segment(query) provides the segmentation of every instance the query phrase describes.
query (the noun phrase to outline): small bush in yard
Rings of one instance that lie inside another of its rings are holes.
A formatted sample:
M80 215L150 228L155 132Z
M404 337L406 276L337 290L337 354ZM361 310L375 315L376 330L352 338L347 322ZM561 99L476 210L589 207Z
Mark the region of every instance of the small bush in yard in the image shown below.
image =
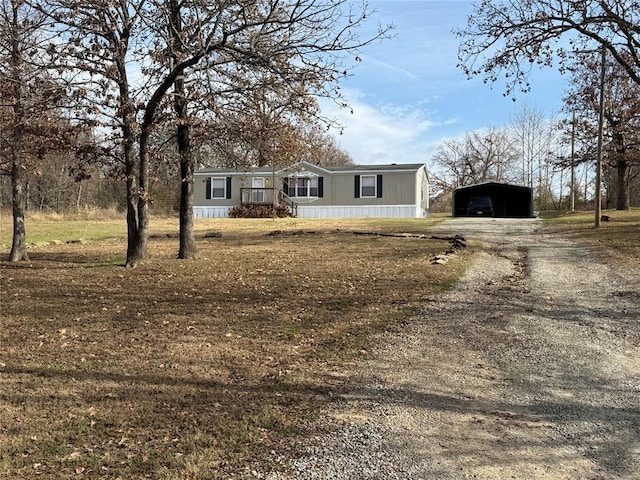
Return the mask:
M240 205L229 209L229 216L232 218L270 218L274 216L279 218L290 217L291 213L287 207L283 205L274 206L270 205Z

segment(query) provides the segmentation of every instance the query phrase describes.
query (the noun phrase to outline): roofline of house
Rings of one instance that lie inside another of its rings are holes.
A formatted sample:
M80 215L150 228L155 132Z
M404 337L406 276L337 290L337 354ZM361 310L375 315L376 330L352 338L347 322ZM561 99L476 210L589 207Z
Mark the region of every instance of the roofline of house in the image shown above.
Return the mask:
M204 169L195 172L194 176L207 176L213 174L224 176L231 175L255 175L256 173L273 174L281 174L287 171L292 170L301 165L322 171L328 174L335 174L354 173L352 174L381 173L415 172L424 167L426 171L426 164L395 164L373 165L358 165L339 167L331 167L327 168L315 165L305 161L303 161L290 166L276 170L269 170L265 167L258 168L253 170L229 170L213 168Z

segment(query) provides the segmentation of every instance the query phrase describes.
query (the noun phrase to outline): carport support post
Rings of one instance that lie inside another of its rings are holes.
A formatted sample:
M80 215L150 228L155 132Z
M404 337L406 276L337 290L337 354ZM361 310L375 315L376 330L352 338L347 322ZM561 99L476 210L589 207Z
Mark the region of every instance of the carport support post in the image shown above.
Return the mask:
M606 51L604 43L601 49L600 93L599 102L598 135L596 171L595 206L595 228L599 228L601 223L601 187L602 167L603 145L604 115L605 86L606 60Z

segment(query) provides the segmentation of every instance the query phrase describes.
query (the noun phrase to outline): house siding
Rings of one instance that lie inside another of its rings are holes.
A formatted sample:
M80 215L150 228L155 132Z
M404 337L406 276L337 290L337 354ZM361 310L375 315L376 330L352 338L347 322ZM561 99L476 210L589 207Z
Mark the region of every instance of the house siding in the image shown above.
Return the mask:
M314 204L320 206L351 205L355 206L376 205L402 205L415 204L416 192L415 172L384 172L380 173L372 172L364 172L362 173L338 173L324 179L324 197L317 200ZM356 175L382 175L382 197L364 197L356 198L354 188Z
M241 188L251 188L253 177L265 177L265 188L283 189L283 179L290 176L314 176L321 177L323 195L316 197L291 198L297 205L297 216L311 218L376 217L393 217L420 218L427 215L429 204L429 181L425 166L414 165L372 166L362 166L338 168L323 168L303 162L288 169L274 172L265 170L250 172L241 172L214 170L197 172L194 184L194 218L222 218L228 216L228 209L241 203ZM206 199L206 191L207 179L212 178L231 177L231 199ZM376 197L357 197L355 193L356 176L367 176L376 176Z

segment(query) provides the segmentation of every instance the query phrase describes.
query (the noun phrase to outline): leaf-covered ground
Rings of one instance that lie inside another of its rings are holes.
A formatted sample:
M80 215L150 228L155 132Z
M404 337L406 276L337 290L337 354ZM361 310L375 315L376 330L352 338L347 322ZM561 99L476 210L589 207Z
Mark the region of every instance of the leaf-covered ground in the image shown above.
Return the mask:
M264 221L253 220L205 221L196 223L200 254L197 260L176 261L175 219L154 224L148 259L137 269L122 268L125 240L117 233L111 237L103 221L95 224L101 233L93 239L87 220L83 228L68 220L60 220L58 229L47 224L47 238L64 240L66 230L89 240L84 243L35 246L29 250L30 261L16 264L2 263L0 290L0 477L14 479L50 478L195 479L231 478L267 461L277 464L279 455L292 445L301 423L310 421L340 383L341 367L366 355L371 333L397 328L425 298L449 287L465 266L466 254L457 255L446 266L432 265L430 258L448 248L447 242L429 239L352 235L351 230L429 234L428 221L311 222L288 219ZM204 239L204 232L221 232L221 238ZM37 232L37 222L26 226Z

